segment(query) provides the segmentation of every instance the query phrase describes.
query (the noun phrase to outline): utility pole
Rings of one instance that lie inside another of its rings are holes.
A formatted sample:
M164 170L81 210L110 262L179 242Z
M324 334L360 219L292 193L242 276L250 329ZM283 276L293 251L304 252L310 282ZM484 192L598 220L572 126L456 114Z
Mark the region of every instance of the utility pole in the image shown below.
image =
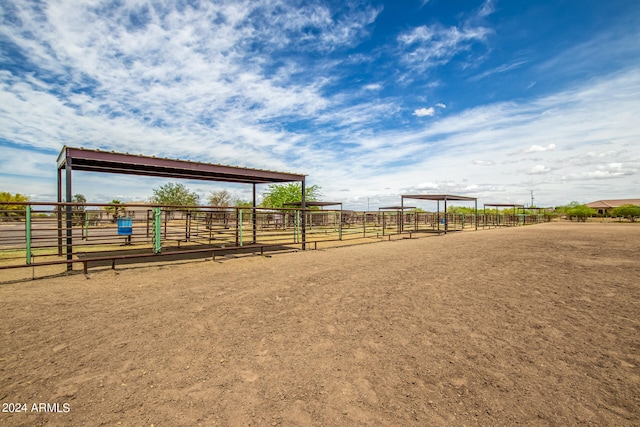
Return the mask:
M530 207L533 207L534 205L534 199L533 190L530 190L531 198L531 202Z

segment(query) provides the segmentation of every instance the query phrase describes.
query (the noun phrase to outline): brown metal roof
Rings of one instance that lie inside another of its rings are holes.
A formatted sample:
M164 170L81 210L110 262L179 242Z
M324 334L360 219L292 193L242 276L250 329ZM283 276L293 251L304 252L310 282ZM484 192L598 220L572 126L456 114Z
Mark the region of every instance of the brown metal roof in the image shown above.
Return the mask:
M587 207L598 209L598 208L602 209L606 209L613 208L621 206L628 204L636 205L640 205L640 199L615 199L613 200L601 200L593 202L586 204Z
M440 195L433 195L430 194L426 195L403 195L400 197L405 198L425 200L432 200L436 201L441 200L468 201L477 201L477 198L469 197L465 196L447 195L446 194Z
M126 174L183 179L215 181L257 184L304 181L305 175L300 174L245 168L215 164L146 156L69 147L64 146L57 160L59 169L65 167L66 163L70 162L72 170L96 172Z

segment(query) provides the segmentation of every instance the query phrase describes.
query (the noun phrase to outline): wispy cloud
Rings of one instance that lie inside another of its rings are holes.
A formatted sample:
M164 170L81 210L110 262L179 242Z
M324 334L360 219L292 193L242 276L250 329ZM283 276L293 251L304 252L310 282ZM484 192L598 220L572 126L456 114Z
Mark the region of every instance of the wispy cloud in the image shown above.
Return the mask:
M479 10L478 15L479 17L483 18L492 14L495 12L495 1L493 0L485 0Z
M60 147L60 142L121 150L135 140L140 151L171 155L178 152L176 144L181 145L182 154L195 159L202 158L209 144L183 144L203 138L217 142L216 154L222 162L231 160L231 142L250 151L246 157L249 165L265 157L260 147L296 147L295 138L275 124L321 116L334 101L320 93L331 78L316 75L309 80L304 58L295 58L296 51L306 55L354 45L367 34L367 27L380 12L381 8L346 6L339 14L322 5L299 6L288 2L251 3L233 2L159 6L142 3L111 4L103 7L64 2L39 8L29 3L15 3L9 19L0 31L16 48L25 52L40 78L20 80L5 72L1 96L12 109L5 117L8 130L7 138L42 147ZM282 161L267 156L271 166L283 166ZM35 118L33 128L22 118L30 115ZM62 122L75 122L72 129L58 126Z
M495 161L489 160L474 160L473 159L472 164L476 165L485 166L491 166L495 165Z
M545 146L537 145L533 145L530 147L524 150L524 153L535 153L548 151L552 151L556 149L556 145L552 143L549 144Z
M479 43L485 43L493 30L484 24L484 18L494 12L493 1L486 1L480 9L466 19L461 21L459 25L447 26L437 23L430 25L424 25L412 28L400 34L397 38L398 48L401 53L401 60L409 69L417 71L425 71L431 68L447 63L462 52L469 51L471 47Z
M545 174L551 171L552 170L548 167L544 165L536 165L527 172L527 173L532 174Z
M485 78L492 75L497 74L504 73L509 71L514 70L527 63L529 61L520 60L522 61L517 61L499 66L492 69L487 70L474 76L469 79L471 81L477 81Z
M597 165L594 169L570 174L567 177L568 180L574 180L607 179L634 175L640 173L640 162L612 163L601 165Z
M444 27L437 24L430 26L420 26L400 35L398 41L403 52L402 61L410 67L420 70L425 70L448 62L457 54L470 48L471 44L484 41L491 30L485 27Z

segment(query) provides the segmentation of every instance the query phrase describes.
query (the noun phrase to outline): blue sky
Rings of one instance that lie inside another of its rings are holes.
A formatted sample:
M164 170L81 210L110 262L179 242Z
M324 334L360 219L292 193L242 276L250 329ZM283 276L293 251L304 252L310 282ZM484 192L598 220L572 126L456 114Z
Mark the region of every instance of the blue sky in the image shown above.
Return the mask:
M397 204L401 194L455 194L478 197L480 203L530 203L532 189L538 206L640 196L640 2L625 0L458 1L438 0L374 1L196 1L61 0L40 2L3 0L0 9L0 190L28 194L36 202L56 199L56 157L64 145L308 174L308 184L321 186L322 200L343 201L346 208L361 209ZM83 193L90 202L147 200L163 179L75 172L73 193ZM211 191L226 189L239 198L249 199L251 187L195 181L184 183L204 200Z

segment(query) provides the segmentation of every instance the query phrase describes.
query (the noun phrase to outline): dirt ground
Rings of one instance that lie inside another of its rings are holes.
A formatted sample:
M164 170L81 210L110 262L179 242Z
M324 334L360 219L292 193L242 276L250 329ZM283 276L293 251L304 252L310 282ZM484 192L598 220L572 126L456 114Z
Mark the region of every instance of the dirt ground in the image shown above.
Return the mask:
M534 226L478 231L305 252L149 266L127 266L53 278L0 284L0 425L251 426L597 425L640 426L640 225L553 223Z

